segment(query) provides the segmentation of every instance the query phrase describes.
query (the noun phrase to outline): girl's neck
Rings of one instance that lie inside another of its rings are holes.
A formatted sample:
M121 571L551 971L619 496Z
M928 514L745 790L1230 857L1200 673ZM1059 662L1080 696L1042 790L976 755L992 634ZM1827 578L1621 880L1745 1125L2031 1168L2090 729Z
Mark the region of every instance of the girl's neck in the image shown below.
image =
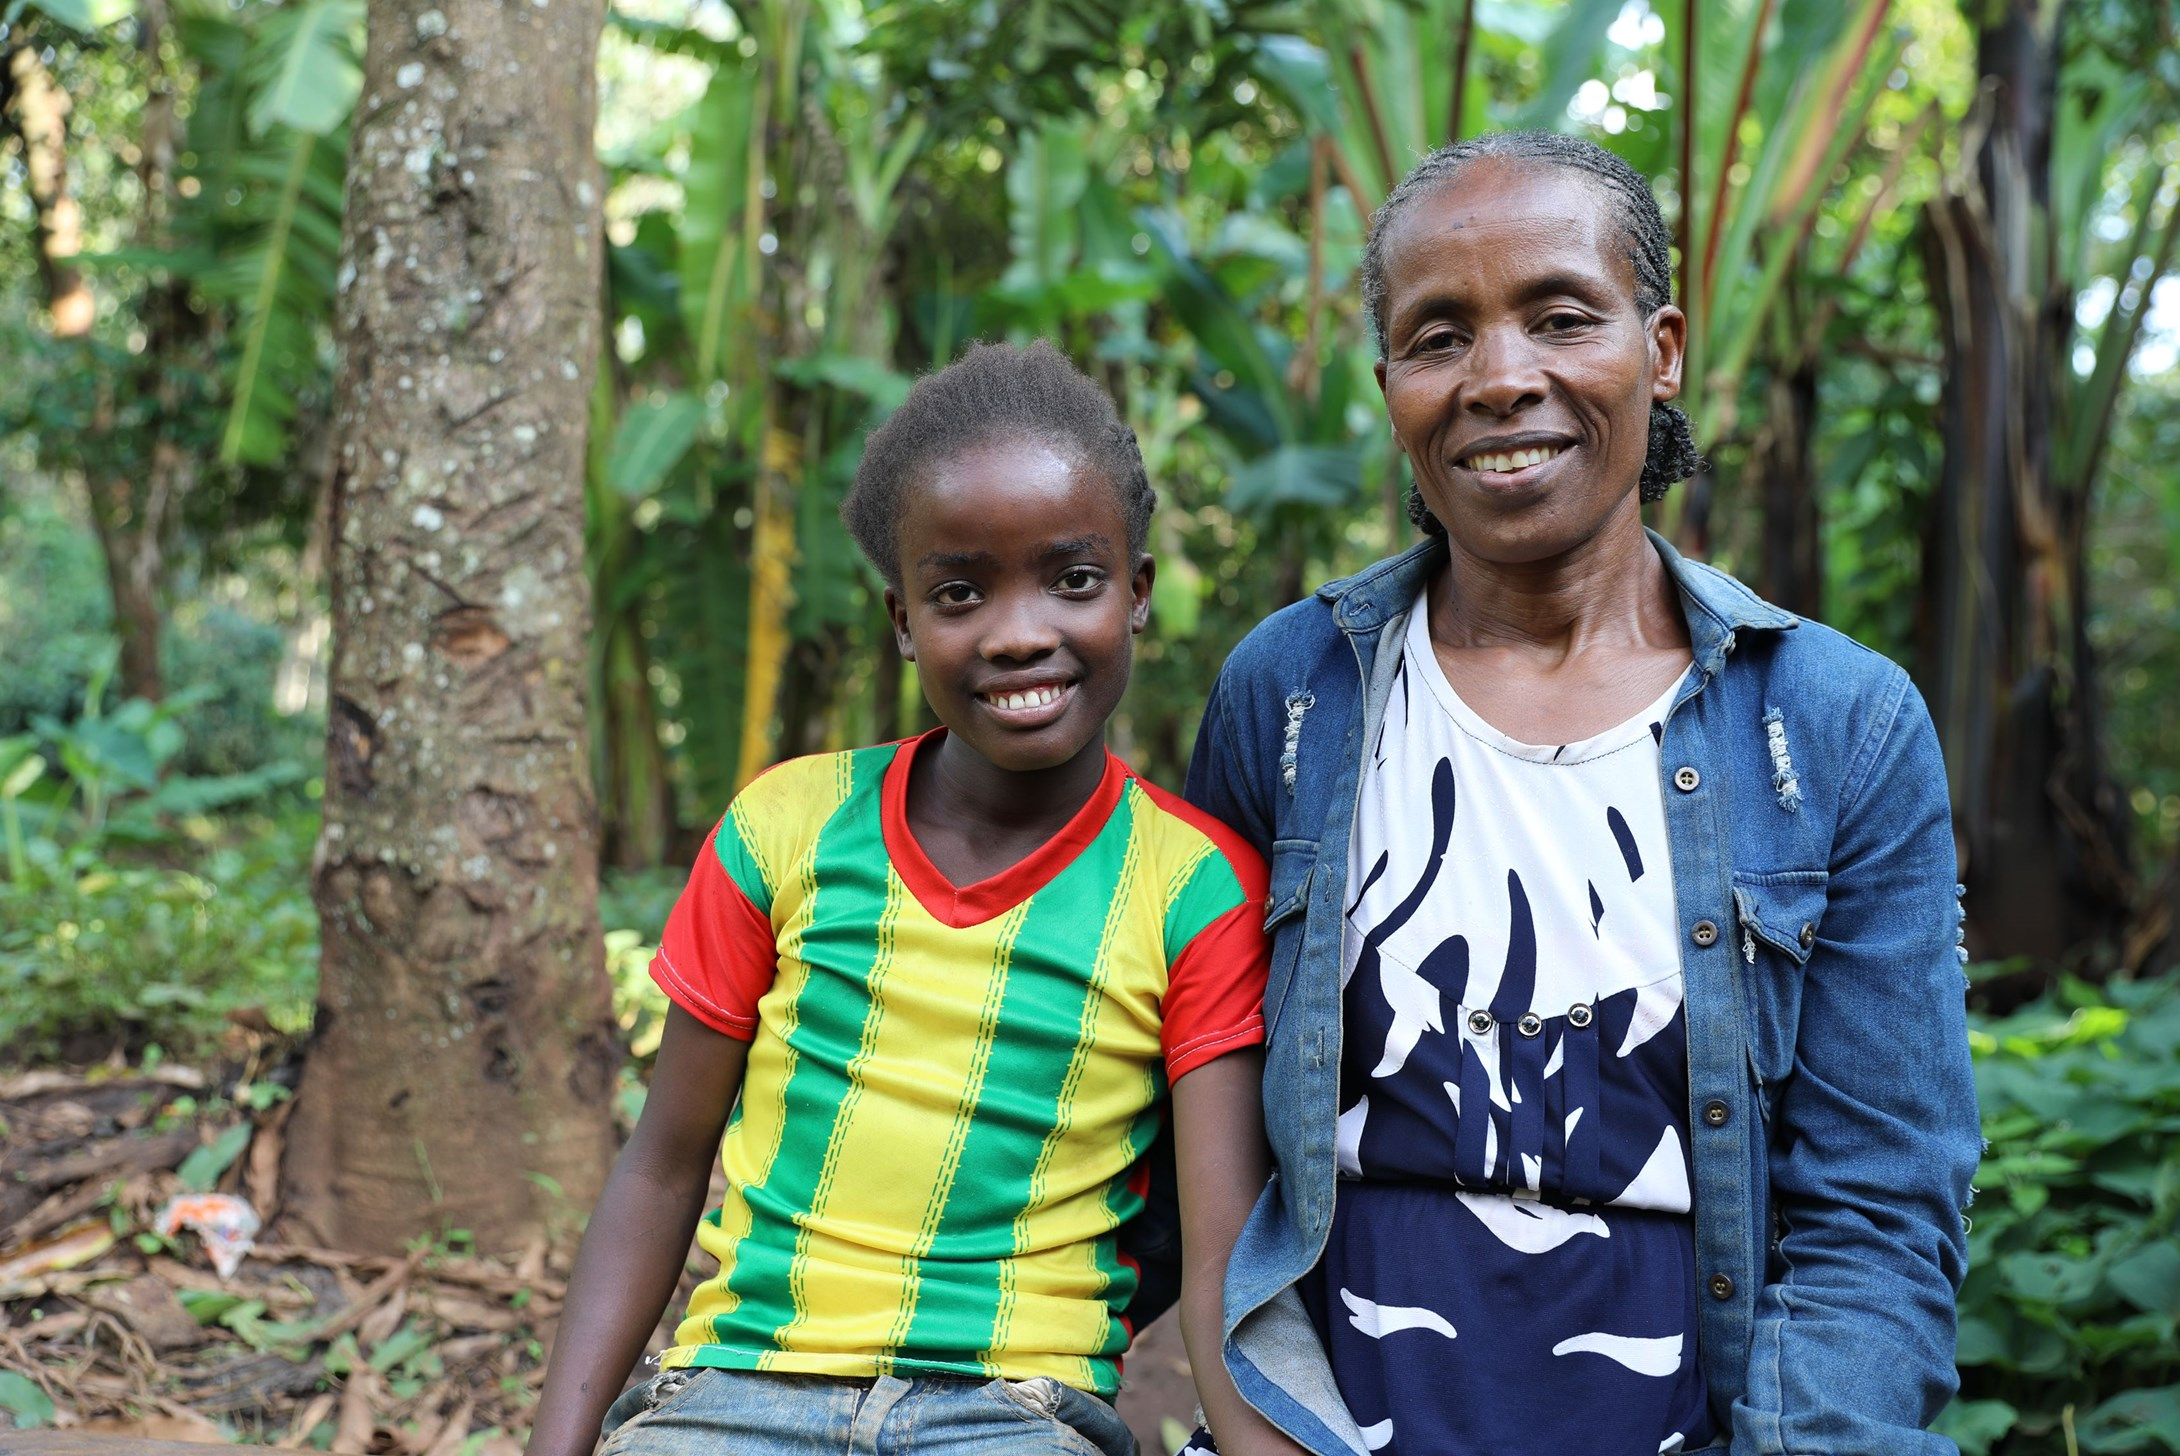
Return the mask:
M1106 750L1101 737L1092 740L1070 760L1047 769L1016 771L999 768L955 734L947 733L912 765L907 808L912 822L955 829L983 826L1007 838L1026 833L1047 837L1065 825L1094 794L1105 773Z

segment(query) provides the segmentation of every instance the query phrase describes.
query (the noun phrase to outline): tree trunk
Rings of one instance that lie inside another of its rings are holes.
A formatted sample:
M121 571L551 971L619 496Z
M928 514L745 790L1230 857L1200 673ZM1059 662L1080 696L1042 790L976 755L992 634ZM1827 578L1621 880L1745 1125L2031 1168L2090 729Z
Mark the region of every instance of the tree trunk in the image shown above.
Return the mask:
M90 330L95 311L94 298L75 262L82 250L80 211L68 189L66 119L70 101L31 45L22 45L9 58L0 77L0 109L9 112L22 146L26 182L35 211L34 227L38 266L55 337L79 337Z
M2108 770L2092 711L2097 687L2075 623L2086 533L2073 528L2088 501L2054 482L2050 443L2073 295L2052 263L2051 145L2065 8L2008 0L1978 35L1983 146L1925 209L1925 252L1945 348L1944 466L1929 526L1921 617L1925 631L1921 677L1946 754L1973 952L2027 954L2049 962L2085 943L2111 943L2120 931L2130 895L2126 840L2095 807L2110 799Z
M1775 372L1768 386L1766 419L1752 455L1762 502L1761 591L1768 600L1807 617L1820 615L1822 581L1817 503L1810 435L1816 412L1817 377L1814 361L1804 354L1790 367Z
M392 1250L417 1234L464 1227L485 1250L507 1250L577 1219L598 1193L614 1147L608 1100L618 1062L598 925L596 828L584 699L591 601L583 560L583 482L591 381L599 359L600 176L593 156L594 62L602 0L518 6L490 0L372 0L344 226L332 518L334 640L323 831L312 875L324 937L318 1010L283 1169L287 1205L313 1234L344 1248Z

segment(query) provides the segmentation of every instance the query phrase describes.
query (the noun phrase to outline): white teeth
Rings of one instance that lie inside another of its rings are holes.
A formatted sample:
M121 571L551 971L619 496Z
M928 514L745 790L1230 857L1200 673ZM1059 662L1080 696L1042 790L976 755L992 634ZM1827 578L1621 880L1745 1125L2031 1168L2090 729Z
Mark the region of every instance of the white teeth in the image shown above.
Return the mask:
M1471 470L1507 473L1544 463L1562 452L1560 447L1532 447L1518 451L1479 454L1469 457L1465 462Z
M1057 686L1047 686L1020 692L987 695L989 701L996 706L1008 709L1024 709L1046 706L1058 700L1064 690Z

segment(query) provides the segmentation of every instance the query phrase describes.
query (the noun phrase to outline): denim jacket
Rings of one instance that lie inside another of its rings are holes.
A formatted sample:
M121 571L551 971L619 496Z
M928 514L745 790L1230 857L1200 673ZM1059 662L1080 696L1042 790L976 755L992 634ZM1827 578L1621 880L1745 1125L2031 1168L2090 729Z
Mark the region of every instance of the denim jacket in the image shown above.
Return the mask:
M1764 602L1730 576L1683 558L1651 537L1679 590L1695 658L1663 728L1661 770L1685 979L1701 1367L1733 1456L1899 1456L1956 1449L1925 1429L1954 1392L1955 1300L1966 1262L1963 1215L1981 1146L1966 1034L1958 888L1945 773L1927 709L1900 667L1843 636ZM1294 1286L1322 1255L1335 1204L1335 1130L1342 1033L1341 953L1350 835L1365 751L1379 729L1413 601L1447 554L1432 538L1269 617L1234 651L1212 691L1189 771L1186 796L1250 839L1271 864L1265 1108L1276 1170L1232 1252L1225 1285L1225 1357L1241 1393L1269 1419L1322 1456L1367 1456Z

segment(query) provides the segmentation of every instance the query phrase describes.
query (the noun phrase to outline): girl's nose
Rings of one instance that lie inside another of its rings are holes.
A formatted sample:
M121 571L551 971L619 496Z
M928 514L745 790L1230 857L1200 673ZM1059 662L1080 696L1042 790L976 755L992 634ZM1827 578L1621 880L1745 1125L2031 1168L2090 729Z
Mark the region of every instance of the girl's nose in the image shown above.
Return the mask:
M1034 659L1054 650L1060 645L1061 637L1056 624L1046 609L1045 593L1006 594L992 604L995 609L987 618L987 629L979 645L980 654L987 661L1020 661Z

